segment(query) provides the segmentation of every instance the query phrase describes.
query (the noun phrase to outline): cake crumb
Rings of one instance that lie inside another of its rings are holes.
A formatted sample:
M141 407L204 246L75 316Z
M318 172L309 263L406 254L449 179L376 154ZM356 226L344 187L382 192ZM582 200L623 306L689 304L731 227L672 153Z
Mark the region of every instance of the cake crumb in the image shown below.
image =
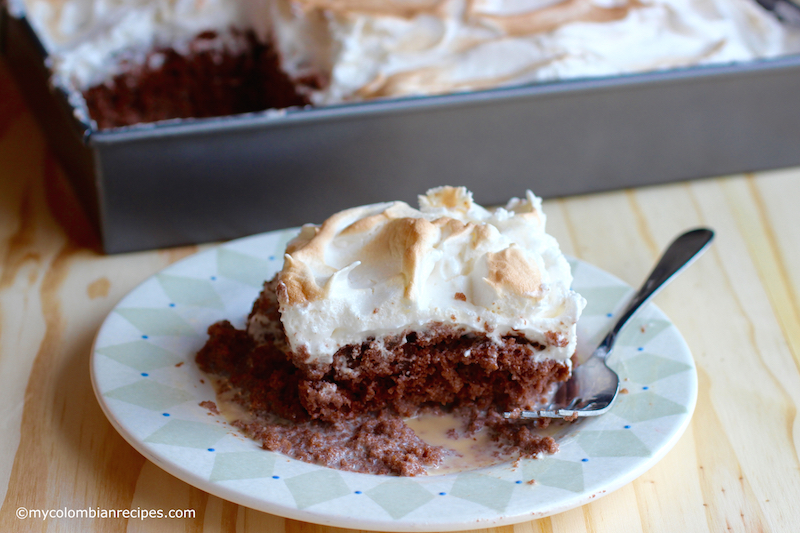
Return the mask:
M215 414L215 415L220 414L220 413L215 402L206 400L208 401L199 402L199 406L208 409L209 412Z
M466 296L464 293L460 292L456 292L454 298L457 300L466 302L467 300Z
M567 337L560 333L552 331L546 331L545 335L551 345L560 347L564 347L569 344L569 340Z
M314 420L291 424L260 419L248 424L239 420L232 424L260 443L263 449L290 455L296 459L337 469L382 475L416 476L426 474L425 468L441 464L445 454L444 448L427 444L414 433L403 420L389 413L379 412L330 423Z

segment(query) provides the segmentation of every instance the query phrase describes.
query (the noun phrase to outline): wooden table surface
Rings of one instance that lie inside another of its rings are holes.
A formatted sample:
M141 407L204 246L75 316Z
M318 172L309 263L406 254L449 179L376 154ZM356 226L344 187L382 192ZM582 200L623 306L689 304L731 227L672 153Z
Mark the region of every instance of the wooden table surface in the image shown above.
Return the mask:
M531 522L483 531L568 533L679 532L788 532L800 529L800 312L800 168L545 201L549 231L559 239L564 250L637 286L671 237L687 228L706 224L718 233L711 250L655 299L683 334L698 364L699 398L690 426L674 448L656 465L633 482L585 506ZM217 498L176 479L142 457L109 424L94 397L89 374L90 347L97 329L116 303L142 280L203 246L109 256L96 252L96 241L36 123L30 115L4 64L0 64L0 417L0 531L58 531L329 532L342 530L267 515ZM196 518L175 520L77 519L22 520L15 515L19 507L30 509L194 509Z

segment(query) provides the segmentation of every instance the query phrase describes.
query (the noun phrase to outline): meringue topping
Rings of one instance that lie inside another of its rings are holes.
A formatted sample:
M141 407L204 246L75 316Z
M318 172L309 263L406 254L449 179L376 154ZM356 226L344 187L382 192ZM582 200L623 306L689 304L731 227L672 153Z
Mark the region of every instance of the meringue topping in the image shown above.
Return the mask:
M414 332L423 332L433 325L449 326L465 334L482 333L497 342L507 335L521 336L544 347L536 356L568 362L575 349L575 326L586 301L569 288L572 280L570 268L553 237L545 233L545 216L541 210L541 200L528 191L524 199L512 199L505 207L489 210L475 203L470 192L462 187L439 187L420 197L418 210L401 201L356 207L333 215L319 226L306 225L287 247L283 269L278 276L278 300L283 325L291 351L305 355L308 363L329 364L335 352L343 346ZM258 316L250 319L257 328Z
M800 52L800 30L783 24L752 0L397 0L383 2L372 0L277 0L300 8L275 10L275 41L291 77L299 82L312 71L330 82L321 87L307 87L306 92L313 104L322 105L382 97L440 94L579 77L597 77L710 64L742 62ZM329 45L322 54L316 45L308 48L302 44L311 40L302 22L315 15L324 20Z

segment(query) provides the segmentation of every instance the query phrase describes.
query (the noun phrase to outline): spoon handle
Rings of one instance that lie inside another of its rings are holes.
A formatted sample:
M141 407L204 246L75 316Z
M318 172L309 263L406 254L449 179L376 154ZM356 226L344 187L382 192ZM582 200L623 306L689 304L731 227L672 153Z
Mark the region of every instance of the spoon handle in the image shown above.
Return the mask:
M597 350L606 357L610 354L617 336L632 316L677 274L694 261L708 246L714 238L714 231L704 228L698 228L687 232L676 238L665 251L640 289L633 297L614 327L603 340Z

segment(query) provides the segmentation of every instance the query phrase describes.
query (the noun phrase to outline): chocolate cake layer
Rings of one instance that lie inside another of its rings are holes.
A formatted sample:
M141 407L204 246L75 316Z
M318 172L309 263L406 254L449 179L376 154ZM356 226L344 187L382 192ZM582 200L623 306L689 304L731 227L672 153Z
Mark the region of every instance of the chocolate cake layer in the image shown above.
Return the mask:
M412 416L423 406L430 404L444 406L474 405L481 410L508 411L537 400L553 382L567 380L569 367L552 361L534 362L531 356L535 347L510 337L503 346L498 346L480 337L462 337L452 331L422 337L414 333L390 342L367 342L359 346L348 346L337 352L331 369L320 377L293 364L290 358L271 342L256 346L244 331L236 330L226 321L209 327L210 339L196 358L202 370L228 378L232 386L249 391L252 408L276 413L286 419L299 420L310 418L333 421L356 414L389 408L403 416Z
M432 323L422 331L409 331L401 335L380 339L368 339L361 344L344 346L334 354L332 365L306 366L303 353L286 353L287 363L291 362L291 370L285 371L297 385L298 400L313 419L334 420L350 414L372 411L388 407L403 416L413 416L420 407L427 404L442 406L475 405L482 410L494 409L503 412L538 401L552 383L568 379L570 370L566 364L546 359L537 362L536 354L545 347L517 336L503 337L501 345L478 333L465 334L457 328ZM251 313L275 318L279 317L274 280L267 283ZM255 349L262 351L275 350L275 343L284 350L286 345L276 321L276 327L267 331L256 341L266 343ZM273 354L263 358L278 362L281 356Z
M84 94L91 117L97 122L99 128L104 129L177 118L203 118L307 105L307 99L297 93L293 84L279 67L278 59L272 47L259 42L251 31L223 36L228 42L233 41L234 45L224 46L217 42L223 38L212 32L205 32L188 45L188 53L179 53L172 48L153 50L142 64L128 65L124 72L103 84L89 88Z
M425 444L395 413L385 410L353 416L331 417L335 420L313 419L301 403L302 375L282 351L269 344L256 347L245 331L235 329L229 322L220 322L209 327L209 340L197 356L197 362L202 371L219 376L217 393L242 406L249 414L246 420L234 420L233 424L268 450L282 453L300 460L340 469L376 474L416 475L424 473L426 467L441 463L444 452L440 447ZM215 405L210 412L218 412Z
M246 392L248 408L257 413L273 413L287 420L300 421L315 419L332 422L364 413L388 409L401 416L413 416L424 406L453 407L465 406L484 411L504 412L535 402L546 392L552 383L569 379L569 366L550 360L536 361L536 354L542 347L518 337L507 337L500 345L479 334L462 335L457 329L438 325L421 332L412 332L387 339L369 340L359 345L347 345L336 352L331 365L309 367L302 362L302 355L289 353L281 333L274 280L267 283L251 313L274 318L273 327L264 328L258 339L224 321L213 325L208 330L209 340L197 355L197 362L203 371L226 378L230 387Z
M256 345L246 332L224 321L209 327L209 340L195 358L201 370L218 377L217 395L242 406L249 414L245 419L233 421L233 425L261 444L263 448L306 461L334 468L376 474L419 475L441 463L446 453L442 448L425 443L403 421L402 416L421 412L441 411L444 404L464 422L464 437L486 426L490 428L502 454L529 457L542 453L555 453L558 447L553 438L536 434L526 425L503 419L491 399L514 402L508 392L522 385L514 384L498 395L503 386L498 378L495 389L482 383L469 383L459 371L447 367L452 358L431 356L435 362L421 372L409 370L406 377L391 374L410 352L399 351L395 363L378 368L364 365L339 385L329 380L350 373L342 364L346 358L338 359L339 369L316 381L291 363L290 358L272 342ZM482 362L473 368L477 376L496 365L481 357ZM548 379L539 376L527 382L531 387L545 386ZM420 348L430 354L440 343ZM498 361L517 358L500 355ZM444 380L434 377L440 373L445 374ZM424 359L416 367L421 369L425 363ZM215 404L210 411L218 414Z

